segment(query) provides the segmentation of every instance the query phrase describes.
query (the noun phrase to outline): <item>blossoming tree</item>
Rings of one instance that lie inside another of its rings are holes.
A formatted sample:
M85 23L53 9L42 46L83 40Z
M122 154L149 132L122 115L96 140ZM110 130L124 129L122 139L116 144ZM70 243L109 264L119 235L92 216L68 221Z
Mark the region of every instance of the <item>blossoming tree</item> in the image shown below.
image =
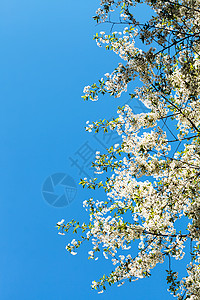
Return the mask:
M94 37L99 47L103 46L119 55L120 63L111 74L106 73L104 78L100 79L98 84L85 87L83 99L95 101L105 93L119 98L123 92L128 92L132 100L138 98L148 109L148 113L134 114L128 105L118 108L118 117L110 121L101 120L87 125L86 131L115 130L122 138L121 144L112 146L103 154L97 153L96 159L93 165L97 173L108 172L109 176L105 181L97 178L80 180L82 185L92 189L97 187L105 189L105 199L100 202L91 198L83 202L90 215L90 222L81 224L74 220L68 223L63 220L57 224L60 234L64 234L71 229L75 232L83 232L65 248L73 255L85 240L91 243L90 259L97 259L97 254L102 251L105 258L110 259L114 266L112 272L93 282L92 287L102 293L107 284L122 284L127 280L131 281L150 276L151 271L158 263L169 262L169 267L166 275L170 292L179 299L200 300L200 96L200 0L102 0L94 18L99 23L109 22L111 30L108 34L101 32ZM143 2L152 8L153 16L143 24L135 20L134 7ZM181 279L173 268L173 259L181 260L190 244L190 262L188 263L185 277ZM134 78L139 78L142 83L137 89L133 84ZM123 29L119 32L113 30L117 23ZM142 50L135 46L143 42L144 46ZM132 249L135 244L139 248L136 254Z

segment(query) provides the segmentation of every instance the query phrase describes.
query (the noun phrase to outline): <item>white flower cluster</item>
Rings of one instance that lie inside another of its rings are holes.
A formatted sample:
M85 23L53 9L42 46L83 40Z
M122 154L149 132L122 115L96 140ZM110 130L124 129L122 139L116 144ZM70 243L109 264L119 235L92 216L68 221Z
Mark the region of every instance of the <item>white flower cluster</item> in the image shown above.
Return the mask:
M121 8L121 17L127 25L122 32L113 32L109 35L102 31L95 36L98 46L104 45L108 50L112 50L123 60L111 74L107 73L99 81L99 86L95 84L84 88L84 99L98 100L99 94L110 94L120 98L122 92L127 91L128 83L138 77L142 83L141 87L137 88L130 94L132 99L137 98L150 110L146 113L135 114L128 105L118 109L118 118L108 122L101 121L90 123L88 120L86 129L90 132L101 127L105 130L115 130L122 137L122 144L113 145L106 154L96 153L95 165L97 173L104 173L109 167L113 173L105 182L98 182L97 178L81 180L81 184L92 189L99 187L104 189L106 193L106 200L96 201L92 198L84 201L84 206L90 213L90 223L81 225L72 222L64 225L67 232L70 226L74 228L75 233L79 229L86 233L79 242L74 240L65 248L75 255L75 250L86 240L91 240L92 248L88 253L90 259L98 260L97 253L102 252L106 260L110 258L115 268L109 276L104 276L97 282L93 280L92 287L102 292L106 283L110 284L117 283L123 284L126 279L131 281L150 276L151 269L166 259L172 259L181 260L184 256L186 246L190 240L192 244L191 254L193 258L188 268L188 275L181 282L175 281L176 277L170 269L168 279L170 285L170 292L179 299L200 300L200 145L200 44L199 40L200 26L200 2L187 0L177 1L144 1L153 8L156 14L148 23L143 26L135 21L129 9L141 1L123 0L101 0L101 5L95 18L98 22L107 20L114 9ZM157 50L150 46L146 52L135 46L138 37L148 45L160 45ZM56 225L63 227L63 220Z

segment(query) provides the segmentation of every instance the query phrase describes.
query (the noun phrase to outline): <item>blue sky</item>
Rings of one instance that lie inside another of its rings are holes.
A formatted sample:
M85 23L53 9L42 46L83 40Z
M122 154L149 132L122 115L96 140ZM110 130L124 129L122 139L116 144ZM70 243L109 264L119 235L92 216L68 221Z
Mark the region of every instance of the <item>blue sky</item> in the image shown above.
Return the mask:
M117 288L109 288L106 293L98 295L90 288L91 281L98 278L113 268L108 261L102 260L95 262L87 259L88 246L82 246L77 256L72 256L66 252L65 245L74 237L70 234L64 237L57 235L56 223L63 218L67 221L72 219L87 220L87 216L82 207L82 202L90 196L90 192L79 187L74 201L69 205L62 208L56 208L45 202L41 192L44 180L52 174L61 172L72 175L77 184L81 176L76 166L71 166L70 157L77 158L76 152L87 142L94 149L103 150L103 146L92 135L85 132L84 128L86 120L96 120L100 118L108 118L115 115L117 106L128 100L126 95L120 100L106 98L98 102L84 102L81 98L83 87L93 82L107 72L111 72L118 62L117 56L97 47L92 35L101 28L96 26L92 18L99 1L79 0L75 2L64 0L56 1L48 0L0 0L0 93L1 104L0 117L0 164L1 180L0 199L1 203L0 218L1 237L0 258L0 299L5 300L29 300L108 299L160 300L169 299L164 278L166 265L158 267L150 280L143 280ZM145 8L137 11L139 17L145 17ZM97 191L96 197L102 197Z

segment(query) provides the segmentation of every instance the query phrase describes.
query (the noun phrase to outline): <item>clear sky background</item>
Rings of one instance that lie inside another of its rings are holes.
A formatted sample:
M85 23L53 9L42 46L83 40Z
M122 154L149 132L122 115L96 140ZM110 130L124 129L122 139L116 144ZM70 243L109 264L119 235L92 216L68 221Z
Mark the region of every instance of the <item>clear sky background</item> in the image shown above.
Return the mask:
M98 102L84 102L81 98L83 87L94 82L107 72L111 72L118 62L118 56L97 47L92 35L102 28L96 25L92 18L99 2L95 0L75 1L63 0L0 0L0 97L1 101L0 118L0 199L1 203L0 216L1 239L0 244L0 300L27 300L110 299L159 300L169 299L170 295L166 292L165 273L166 265L160 266L153 271L152 279L146 279L119 287L110 287L105 294L98 294L90 289L91 280L98 280L103 274L112 270L112 266L106 259L100 259L96 262L87 259L88 246L81 247L77 256L72 256L65 249L66 244L74 237L70 234L64 237L58 235L55 226L63 217L67 222L73 218L82 221L87 220L87 216L82 207L82 202L91 195L90 191L84 190L79 186L76 197L72 203L62 208L51 207L44 199L41 192L44 180L52 174L59 172L70 174L78 185L80 177L84 177L77 167L71 165L70 157L78 159L77 151L87 143L94 150L103 150L103 144L108 142L101 137L102 144L91 134L85 132L84 127L87 120L95 120L116 115L117 106L128 100L127 96L123 96L121 100L106 98ZM145 18L147 13L144 7L136 12L140 18ZM90 172L89 167L85 165L85 172ZM97 198L102 196L97 192Z

